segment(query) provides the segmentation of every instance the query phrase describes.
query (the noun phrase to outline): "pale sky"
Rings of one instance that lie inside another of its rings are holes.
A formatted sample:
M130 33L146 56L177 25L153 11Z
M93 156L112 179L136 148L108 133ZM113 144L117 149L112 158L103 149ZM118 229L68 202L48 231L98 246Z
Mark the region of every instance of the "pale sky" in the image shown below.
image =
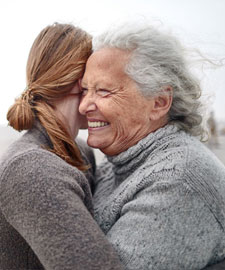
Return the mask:
M31 46L35 38L44 27L55 22L68 23L73 23L79 26L94 35L99 33L112 24L122 20L149 20L155 23L162 24L181 39L185 46L199 49L205 54L213 58L220 59L225 58L225 0L79 0L41 0L37 1L31 0L4 0L0 2L0 19L1 31L0 54L0 81L1 85L0 98L1 102L0 111L0 124L7 124L6 115L9 106L14 102L15 97L19 96L26 86L25 81L25 72L27 57ZM200 72L204 94L210 94L214 102L212 106L218 119L225 119L225 66L215 69L204 69L204 73Z

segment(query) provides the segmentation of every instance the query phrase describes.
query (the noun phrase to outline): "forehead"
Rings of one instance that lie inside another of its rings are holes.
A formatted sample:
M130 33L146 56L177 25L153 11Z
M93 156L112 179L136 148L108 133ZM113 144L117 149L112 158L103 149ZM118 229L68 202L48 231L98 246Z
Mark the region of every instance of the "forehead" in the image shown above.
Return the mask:
M115 83L115 80L122 81L126 80L128 77L124 70L125 70L126 65L128 62L130 56L130 52L114 48L105 48L98 51L97 51L92 54L87 61L85 73L83 78L83 82L86 83L92 83L90 84L106 81L104 82L114 81Z

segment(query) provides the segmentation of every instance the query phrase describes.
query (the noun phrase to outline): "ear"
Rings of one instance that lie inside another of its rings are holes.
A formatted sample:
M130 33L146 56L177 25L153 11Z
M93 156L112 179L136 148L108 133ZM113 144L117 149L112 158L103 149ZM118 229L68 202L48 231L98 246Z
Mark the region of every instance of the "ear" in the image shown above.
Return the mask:
M151 120L156 121L161 119L165 117L170 109L170 106L171 108L173 98L172 97L172 87L168 86L164 91L163 93L153 99L153 105L150 117Z

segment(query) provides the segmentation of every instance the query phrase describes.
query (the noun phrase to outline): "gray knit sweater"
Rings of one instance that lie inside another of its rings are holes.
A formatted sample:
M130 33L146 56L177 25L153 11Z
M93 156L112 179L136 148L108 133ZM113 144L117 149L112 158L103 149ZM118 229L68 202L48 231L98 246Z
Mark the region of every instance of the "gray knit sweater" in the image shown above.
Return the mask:
M1 160L0 167L0 270L23 270L27 269L66 270L84 269L89 270L122 269L119 259L104 235L92 217L92 202L90 186L87 180L92 181L90 172L85 176L81 171L70 165L54 154L41 147L51 145L49 138L43 128L39 124L34 128L12 145ZM82 148L83 156L91 162L94 170L94 161L92 153L88 149Z
M110 157L100 165L94 197L94 207L96 220L118 252L121 259L128 269L137 270L145 270L149 269L160 270L188 270L201 269L208 265L221 261L225 256L225 167L205 146L196 139L172 125L168 125L148 135L148 136L126 151L121 153L117 156Z

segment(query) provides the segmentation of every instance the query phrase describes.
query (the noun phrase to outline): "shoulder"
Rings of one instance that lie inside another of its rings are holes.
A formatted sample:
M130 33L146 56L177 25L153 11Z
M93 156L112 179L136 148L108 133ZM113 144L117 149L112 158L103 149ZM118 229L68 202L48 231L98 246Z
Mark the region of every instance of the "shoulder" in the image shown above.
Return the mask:
M219 184L225 187L225 167L223 163L217 158L213 152L208 149L205 144L201 142L196 138L184 133L183 140L178 141L178 145L170 150L170 156L173 151L174 153L173 157L176 166L174 167L178 172L179 170L181 175L186 179L193 179L193 185L198 185L200 181L202 184L211 185L215 187L219 188L218 184Z
M34 192L34 188L38 194L40 190L47 192L47 190L56 189L59 187L63 189L72 189L82 197L84 196L82 188L83 185L87 184L87 180L83 173L76 168L68 164L56 155L44 149L40 148L30 147L32 148L21 151L16 152L10 157L3 159L0 166L0 186L2 190L9 194L14 193L16 188Z
M27 132L21 138L14 142L2 156L0 160L0 177L6 170L10 173L18 174L22 168L26 167L26 171L30 173L38 171L45 171L49 173L52 172L59 174L60 170L64 173L79 174L84 174L75 167L70 165L60 158L55 154L45 149L45 142L41 139L36 139L34 135ZM85 154L85 158L89 154L91 160L91 150L89 150L87 146L85 148L85 143L79 140L79 148L81 144L82 149L81 152ZM16 168L16 170L13 169Z
M151 187L150 190L156 186L158 190L166 186L173 186L180 187L190 193L190 192L199 198L210 210L221 225L225 229L225 201L224 197L225 191L225 167L207 147L197 139L182 132L182 136L178 136L174 142L170 143L167 148L165 148L146 160L146 164L140 168L139 175L142 173L142 181L145 182L145 187Z
M190 135L183 131L179 131L173 136L162 139L157 147L153 152L148 155L144 163L140 167L140 169L145 171L146 173L151 172L151 173L160 172L171 170L179 175L179 177L194 167L199 169L214 168L220 167L223 171L224 166L206 146L196 138ZM208 164L211 163L211 165Z
M183 185L188 186L198 192L204 197L211 196L210 194L220 194L225 193L225 166L216 158L214 154L207 149L198 139L185 133L182 131L177 133L173 136L163 137L157 144L153 151L146 154L145 160L132 172L130 174L127 179L128 184L138 186L139 190L149 186L158 185L165 183L178 185L179 181ZM142 150L148 152L148 149ZM221 195L215 197L217 198L221 197Z
M54 167L60 163L60 165L64 167L68 164L56 155L45 149L40 145L37 145L32 143L24 142L23 140L19 140L17 141L11 145L7 152L5 152L1 159L0 163L1 165L1 171L9 167L11 167L13 172L13 167L18 165L19 164L23 165L24 164L28 165L30 164L29 168L25 168L32 170L32 165L34 168L45 164L45 168L49 165L53 166Z

